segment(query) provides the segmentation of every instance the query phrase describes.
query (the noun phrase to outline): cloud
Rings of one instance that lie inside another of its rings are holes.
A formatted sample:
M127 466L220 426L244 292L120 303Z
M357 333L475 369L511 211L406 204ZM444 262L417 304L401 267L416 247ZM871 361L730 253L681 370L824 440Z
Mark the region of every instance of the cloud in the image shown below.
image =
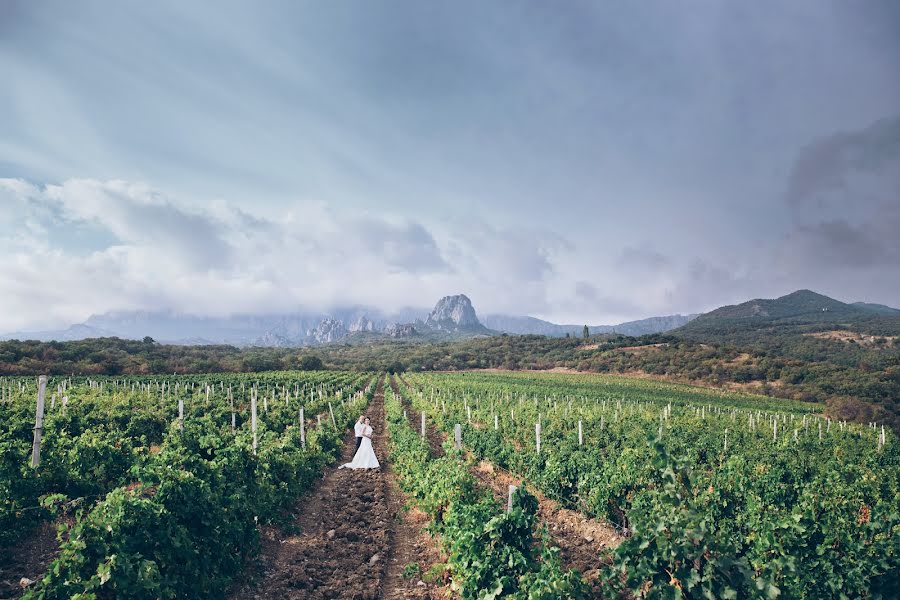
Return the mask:
M879 193L890 194L896 203L900 185L900 115L881 119L862 130L851 132L839 132L819 139L802 149L795 161L790 172L786 197L788 203L801 219L809 211L845 209L848 204L856 205L860 202L880 202ZM867 176L875 186L862 196L853 196L866 182Z
M80 179L42 186L19 179L0 179L0 199L12 217L0 222L0 246L8 257L0 267L0 330L77 322L94 313L116 310L165 310L212 315L242 312L287 312L300 309L325 309L340 305L369 304L388 309L409 305L430 306L440 295L466 291L485 309L495 306L532 310L546 305L546 285L555 272L553 254L566 247L565 241L548 233L496 228L482 222L449 222L435 228L410 219L337 210L318 202L293 202L285 213L274 217L254 214L221 200L201 210L142 183ZM91 240L85 248L61 231L84 231Z
M784 239L777 253L777 261L782 269L815 274L824 279L829 272L833 281L841 281L836 274L850 269L865 270L880 268L882 274L900 278L900 152L900 116L881 119L859 131L835 133L815 141L800 152L791 170L786 195L786 202L792 212L793 226Z
M654 249L647 246L636 247L634 246L627 246L619 254L617 265L625 269L636 269L653 272L661 270L671 265L670 259Z
M446 271L449 267L442 257L433 235L419 223L410 222L394 224L372 218L366 218L355 221L351 231L363 246L364 251L383 257L386 263L400 272L419 273L428 273Z

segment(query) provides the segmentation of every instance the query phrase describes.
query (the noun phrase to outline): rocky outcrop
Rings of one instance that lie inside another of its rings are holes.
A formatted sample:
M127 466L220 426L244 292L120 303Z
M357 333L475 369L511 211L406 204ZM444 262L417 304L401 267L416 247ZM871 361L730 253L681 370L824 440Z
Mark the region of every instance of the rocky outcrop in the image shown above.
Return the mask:
M404 338L418 335L418 332L413 324L406 324L394 323L386 328L384 333L390 337L395 338Z
M366 315L361 315L349 326L349 332L353 333L360 332L375 332L375 324Z
M485 327L479 321L470 300L466 295L447 296L439 300L433 311L429 315L425 322L425 326L433 330L445 332L471 332L486 331Z
M335 342L343 338L347 335L347 331L342 321L334 319L329 317L322 320L316 328L308 334L317 343L323 344Z

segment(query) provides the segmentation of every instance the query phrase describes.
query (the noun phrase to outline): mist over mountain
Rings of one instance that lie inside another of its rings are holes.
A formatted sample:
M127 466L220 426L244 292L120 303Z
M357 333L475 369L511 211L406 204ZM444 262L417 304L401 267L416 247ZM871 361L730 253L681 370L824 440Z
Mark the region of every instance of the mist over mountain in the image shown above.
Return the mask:
M544 335L556 337L561 337L567 334L580 336L583 332L583 325L568 324L562 325L532 317L523 317L495 314L484 316L483 323L490 329L506 333L523 335L527 334ZM696 314L680 315L674 315L655 317L621 323L616 325L589 325L590 334L618 333L630 336L638 336L655 333L662 333L681 327L699 315Z
M176 313L171 311L120 311L91 316L84 322L62 330L19 332L0 335L0 339L27 339L41 341L68 341L102 337L119 337L125 339L142 339L147 336L161 342L189 345L228 344L243 347L302 347L344 342L362 343L384 339L408 338L434 341L499 333L547 335L553 337L582 334L583 325L560 325L533 317L493 314L480 320L469 297L463 294L442 297L432 309L409 307L388 313L372 307L356 306L334 309L327 312L298 312L279 315L244 314L225 317L210 317ZM673 315L655 317L613 325L590 326L591 333L619 333L632 336L669 331L690 321L696 315Z

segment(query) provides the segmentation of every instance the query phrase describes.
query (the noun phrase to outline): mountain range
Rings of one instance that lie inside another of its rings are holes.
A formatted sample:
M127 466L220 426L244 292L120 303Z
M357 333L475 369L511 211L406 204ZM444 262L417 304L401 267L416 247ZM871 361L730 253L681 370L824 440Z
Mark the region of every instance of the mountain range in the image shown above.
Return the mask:
M225 317L208 317L180 314L167 311L150 312L142 311L111 312L92 316L83 323L75 324L63 330L12 333L0 336L0 340L12 339L46 341L69 341L102 337L141 339L148 336L157 341L187 345L228 344L243 347L296 347L338 343L351 343L403 338L436 341L502 333L521 335L531 334L557 337L582 335L584 325L558 324L532 317L491 314L479 319L469 297L461 294L441 298L431 311L409 307L391 313L360 306L336 309L327 313L301 312L284 315L236 315ZM799 290L776 299L755 299L736 305L724 306L703 314L674 315L654 317L612 325L589 325L590 335L616 333L634 337L672 331L686 337L699 338L725 331L758 335L760 330L777 324L794 326L838 322L879 322L880 318L900 318L900 310L883 305L860 302L844 303L808 290Z
M583 325L560 325L532 317L491 314L480 321L471 302L465 294L442 297L431 311L409 307L390 313L368 307L356 306L332 310L327 313L301 312L284 315L236 315L225 317L208 317L180 314L169 311L135 311L113 312L92 316L85 321L62 330L15 332L0 336L0 340L12 339L46 341L69 341L101 337L117 337L125 339L140 339L150 337L157 341L187 345L228 344L237 346L282 347L312 346L340 342L364 342L382 339L411 338L425 340L440 340L501 333L543 335L557 337L582 334ZM614 325L595 325L589 327L591 333L620 333L633 336L669 331L690 321L697 315L674 315L656 317Z

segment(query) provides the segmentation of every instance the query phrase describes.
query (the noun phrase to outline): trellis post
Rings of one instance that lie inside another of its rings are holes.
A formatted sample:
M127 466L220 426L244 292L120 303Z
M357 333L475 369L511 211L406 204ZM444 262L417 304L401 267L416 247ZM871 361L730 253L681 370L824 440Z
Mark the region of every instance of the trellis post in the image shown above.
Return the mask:
M39 376L38 393L35 420L31 466L35 468L39 466L42 435L42 427L44 412L45 397L47 382L47 376Z

